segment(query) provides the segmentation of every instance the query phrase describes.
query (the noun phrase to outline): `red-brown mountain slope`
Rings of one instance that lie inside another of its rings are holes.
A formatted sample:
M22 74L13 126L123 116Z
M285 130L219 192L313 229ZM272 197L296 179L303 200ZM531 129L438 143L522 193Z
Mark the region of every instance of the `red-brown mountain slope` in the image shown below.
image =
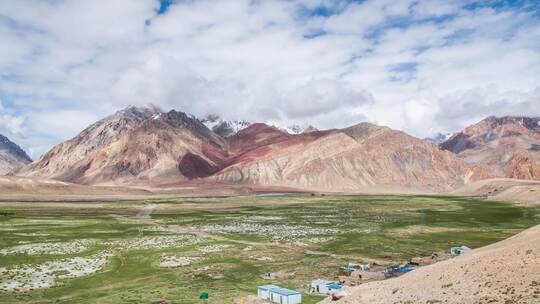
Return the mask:
M104 119L86 129L74 138L57 146L38 160L22 169L18 174L43 177L85 184L126 184L153 180L158 181L179 180L206 176L217 171L225 157L223 148L225 144L223 140L196 119L181 112L171 111L167 113L161 113L154 109L138 108L131 107Z
M451 189L486 176L484 170L470 166L458 159L451 153L443 151L424 141L395 130L366 123L340 130L319 131L298 135L252 150L236 160L210 178L226 182L259 185L290 186L311 189L344 191L387 191L389 188L442 191Z
M470 164L485 166L491 170L492 175L499 177L506 177L522 179L540 180L540 118L516 117L489 117L455 134L439 146L443 149L453 152Z

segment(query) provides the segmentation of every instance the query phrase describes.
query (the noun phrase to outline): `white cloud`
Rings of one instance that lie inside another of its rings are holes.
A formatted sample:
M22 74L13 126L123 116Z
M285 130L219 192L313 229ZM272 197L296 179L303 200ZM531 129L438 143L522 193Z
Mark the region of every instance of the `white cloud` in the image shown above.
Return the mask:
M25 124L26 120L24 116L14 114L5 109L1 99L0 100L0 133L19 145L24 149L28 151L28 147L32 146L28 139L25 135L26 128Z
M439 131L436 126L435 116L437 112L437 108L435 108L428 100L416 99L414 100L410 100L405 103L405 107L403 116L405 124L414 129L418 130L417 135L424 137L428 136L434 133Z
M435 113L436 119L440 121L442 125L446 125L453 129L460 128L462 123L470 124L480 120L488 116L496 114L500 116L505 115L510 115L517 116L521 115L532 116L540 116L540 86L530 91L525 92L517 91L500 91L494 86L490 86L486 88L477 88L453 93L441 98L440 107Z
M286 116L293 118L300 117L311 117L323 113L328 114L337 110L348 109L352 109L365 104L369 104L373 102L372 97L369 93L362 91L356 91L344 87L342 82L334 80L320 79L310 81L304 85L295 88L282 98L282 102L280 108Z
M0 46L0 66L0 96L9 101L0 112L0 132L19 132L18 140L37 155L54 144L71 137L91 122L127 105L153 103L164 109L174 108L198 115L216 113L225 117L275 122L283 125L310 124L320 127L340 127L366 120L404 130L421 137L433 131L454 131L488 115L499 114L538 114L538 88L540 81L540 29L538 15L523 9L486 7L472 10L463 7L471 1L372 0L360 3L347 1L247 1L177 1L162 15L155 14L160 1L96 0L64 1L0 1ZM317 15L317 8L327 6L328 16Z

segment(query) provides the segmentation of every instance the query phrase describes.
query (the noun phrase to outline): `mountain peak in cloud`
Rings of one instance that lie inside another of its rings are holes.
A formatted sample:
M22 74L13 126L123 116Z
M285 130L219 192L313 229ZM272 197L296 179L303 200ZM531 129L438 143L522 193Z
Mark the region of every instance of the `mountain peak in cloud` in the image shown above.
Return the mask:
M121 110L119 111L131 112L135 111L142 112L149 112L158 113L163 112L161 108L158 106L154 104L150 103L146 103L146 104L140 106L136 105L129 105L124 108Z

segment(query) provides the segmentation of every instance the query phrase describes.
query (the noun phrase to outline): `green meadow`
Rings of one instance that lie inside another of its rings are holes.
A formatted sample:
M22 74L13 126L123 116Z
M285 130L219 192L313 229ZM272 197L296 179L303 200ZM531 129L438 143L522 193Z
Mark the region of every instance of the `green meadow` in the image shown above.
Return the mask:
M0 303L150 303L163 300L169 303L199 303L199 293L209 292L209 303L240 303L250 295L256 295L256 285L273 284L303 291L303 303L317 303L323 297L306 293L309 282L317 278L335 279L340 265L350 261L375 261L381 264L402 262L414 257L460 245L476 248L502 240L540 222L539 210L509 203L468 198L433 196L282 196L179 199L109 203L100 207L64 208L37 202L31 206L20 207L15 203L3 206L0 216ZM149 217L139 218L136 213L150 204L157 206ZM214 205L212 209L178 208L187 205L210 204ZM268 272L276 274L271 280L261 276ZM241 202L240 206L231 206L231 202Z

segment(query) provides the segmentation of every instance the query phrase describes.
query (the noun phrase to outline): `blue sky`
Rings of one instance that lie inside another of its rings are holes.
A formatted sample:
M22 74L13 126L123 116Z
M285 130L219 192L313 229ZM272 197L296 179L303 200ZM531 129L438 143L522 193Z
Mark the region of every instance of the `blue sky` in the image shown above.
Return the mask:
M171 5L174 4L175 1L173 0L160 0L159 7L157 10L157 14L162 14L166 13L166 12Z
M10 137L36 157L58 143L75 135L89 124L128 105L154 104L165 110L174 108L200 116L215 113L229 119L251 119L281 126L310 124L321 128L342 127L365 121L386 125L424 138L438 132L453 132L489 115L540 115L540 3L536 1L501 1L383 0L371 1L283 0L198 1L194 0L103 1L99 0L55 1L0 1L0 132Z

